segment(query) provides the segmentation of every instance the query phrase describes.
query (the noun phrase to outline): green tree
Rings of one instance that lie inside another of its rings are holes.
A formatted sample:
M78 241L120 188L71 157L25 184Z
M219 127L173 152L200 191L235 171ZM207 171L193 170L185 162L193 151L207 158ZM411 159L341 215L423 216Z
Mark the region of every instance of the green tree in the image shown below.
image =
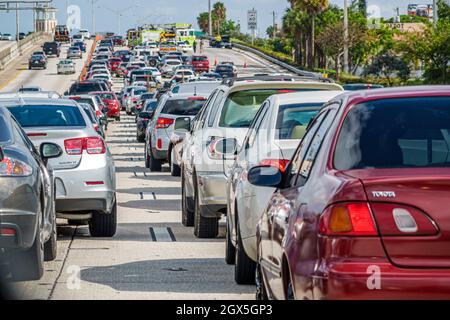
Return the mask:
M317 15L326 10L329 6L329 0L290 0L291 4L295 9L296 6L308 14L310 18L309 44L308 49L308 56L307 63L309 68L313 69L315 65L315 22Z
M444 0L439 0L437 1L438 11L438 15L439 19L450 19L450 4L448 1Z
M305 65L306 63L304 52L306 52L306 35L309 29L309 24L310 20L306 13L301 10L297 7L292 7L287 10L283 18L283 31L288 38L292 39L293 45L293 50L294 60L297 64L301 65Z
M390 86L393 84L392 77L397 76L405 82L409 78L411 71L407 63L396 54L391 52L376 57L373 59L371 65L367 66L364 72L365 75L374 75L378 77L384 77L387 81Z
M209 24L209 16L208 12L201 12L197 18L197 22L199 26L199 27L205 34L208 32Z
M226 19L226 8L223 2L216 2L213 6L212 14L213 18L213 24L215 25L217 33L218 34L220 35L220 28L222 24Z
M352 5L353 6L365 17L367 16L367 0L353 0Z

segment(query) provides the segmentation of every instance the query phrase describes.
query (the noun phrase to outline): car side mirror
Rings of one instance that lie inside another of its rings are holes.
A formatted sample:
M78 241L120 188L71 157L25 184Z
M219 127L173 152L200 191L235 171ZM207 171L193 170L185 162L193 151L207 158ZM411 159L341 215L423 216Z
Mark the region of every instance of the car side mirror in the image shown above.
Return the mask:
M46 164L49 159L61 157L60 156L64 153L59 145L53 143L49 143L45 142L40 145L40 154L42 159Z
M253 185L263 187L270 187L277 188L281 184L282 180L282 174L280 170L276 167L272 166L257 166L251 168L248 173L248 181Z
M191 119L188 117L180 117L175 120L174 129L175 131L186 132L190 131L191 125Z

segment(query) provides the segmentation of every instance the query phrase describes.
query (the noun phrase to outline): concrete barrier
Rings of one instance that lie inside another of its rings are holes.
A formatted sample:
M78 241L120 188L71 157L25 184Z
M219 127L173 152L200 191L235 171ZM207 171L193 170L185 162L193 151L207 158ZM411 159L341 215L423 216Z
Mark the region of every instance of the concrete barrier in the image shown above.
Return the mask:
M36 45L41 44L46 41L51 41L53 35L46 33L34 33L19 41L20 43L14 42L0 50L0 70L4 70L6 66L18 56L28 49Z
M237 48L244 51L252 53L266 60L287 70L297 75L307 77L317 78L321 78L326 79L319 73L311 72L299 69L291 65L276 59L258 50L241 44L233 43L233 47Z

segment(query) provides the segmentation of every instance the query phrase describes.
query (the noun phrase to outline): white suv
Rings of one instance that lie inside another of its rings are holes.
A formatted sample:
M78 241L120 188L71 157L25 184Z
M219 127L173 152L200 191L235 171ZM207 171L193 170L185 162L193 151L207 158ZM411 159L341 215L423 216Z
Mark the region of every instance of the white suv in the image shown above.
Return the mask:
M227 210L226 185L227 178L226 173L228 169L233 164L236 151L242 143L249 127L260 106L269 96L276 94L303 91L334 90L343 90L341 86L333 83L304 79L297 81L290 79L281 82L276 76L272 79L263 79L255 78L255 80L241 79L226 81L212 93L201 112L194 120L184 142L181 167L182 173L182 221L185 226L194 226L194 235L200 238L212 238L218 235L218 222L222 214L226 214Z

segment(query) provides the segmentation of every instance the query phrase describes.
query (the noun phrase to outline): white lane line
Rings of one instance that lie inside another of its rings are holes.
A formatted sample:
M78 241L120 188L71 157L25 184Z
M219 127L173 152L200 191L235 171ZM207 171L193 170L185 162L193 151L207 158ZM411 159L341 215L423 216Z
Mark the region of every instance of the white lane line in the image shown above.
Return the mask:
M162 227L151 227L149 228L151 240L154 242L176 242L176 239L171 229L172 228Z

